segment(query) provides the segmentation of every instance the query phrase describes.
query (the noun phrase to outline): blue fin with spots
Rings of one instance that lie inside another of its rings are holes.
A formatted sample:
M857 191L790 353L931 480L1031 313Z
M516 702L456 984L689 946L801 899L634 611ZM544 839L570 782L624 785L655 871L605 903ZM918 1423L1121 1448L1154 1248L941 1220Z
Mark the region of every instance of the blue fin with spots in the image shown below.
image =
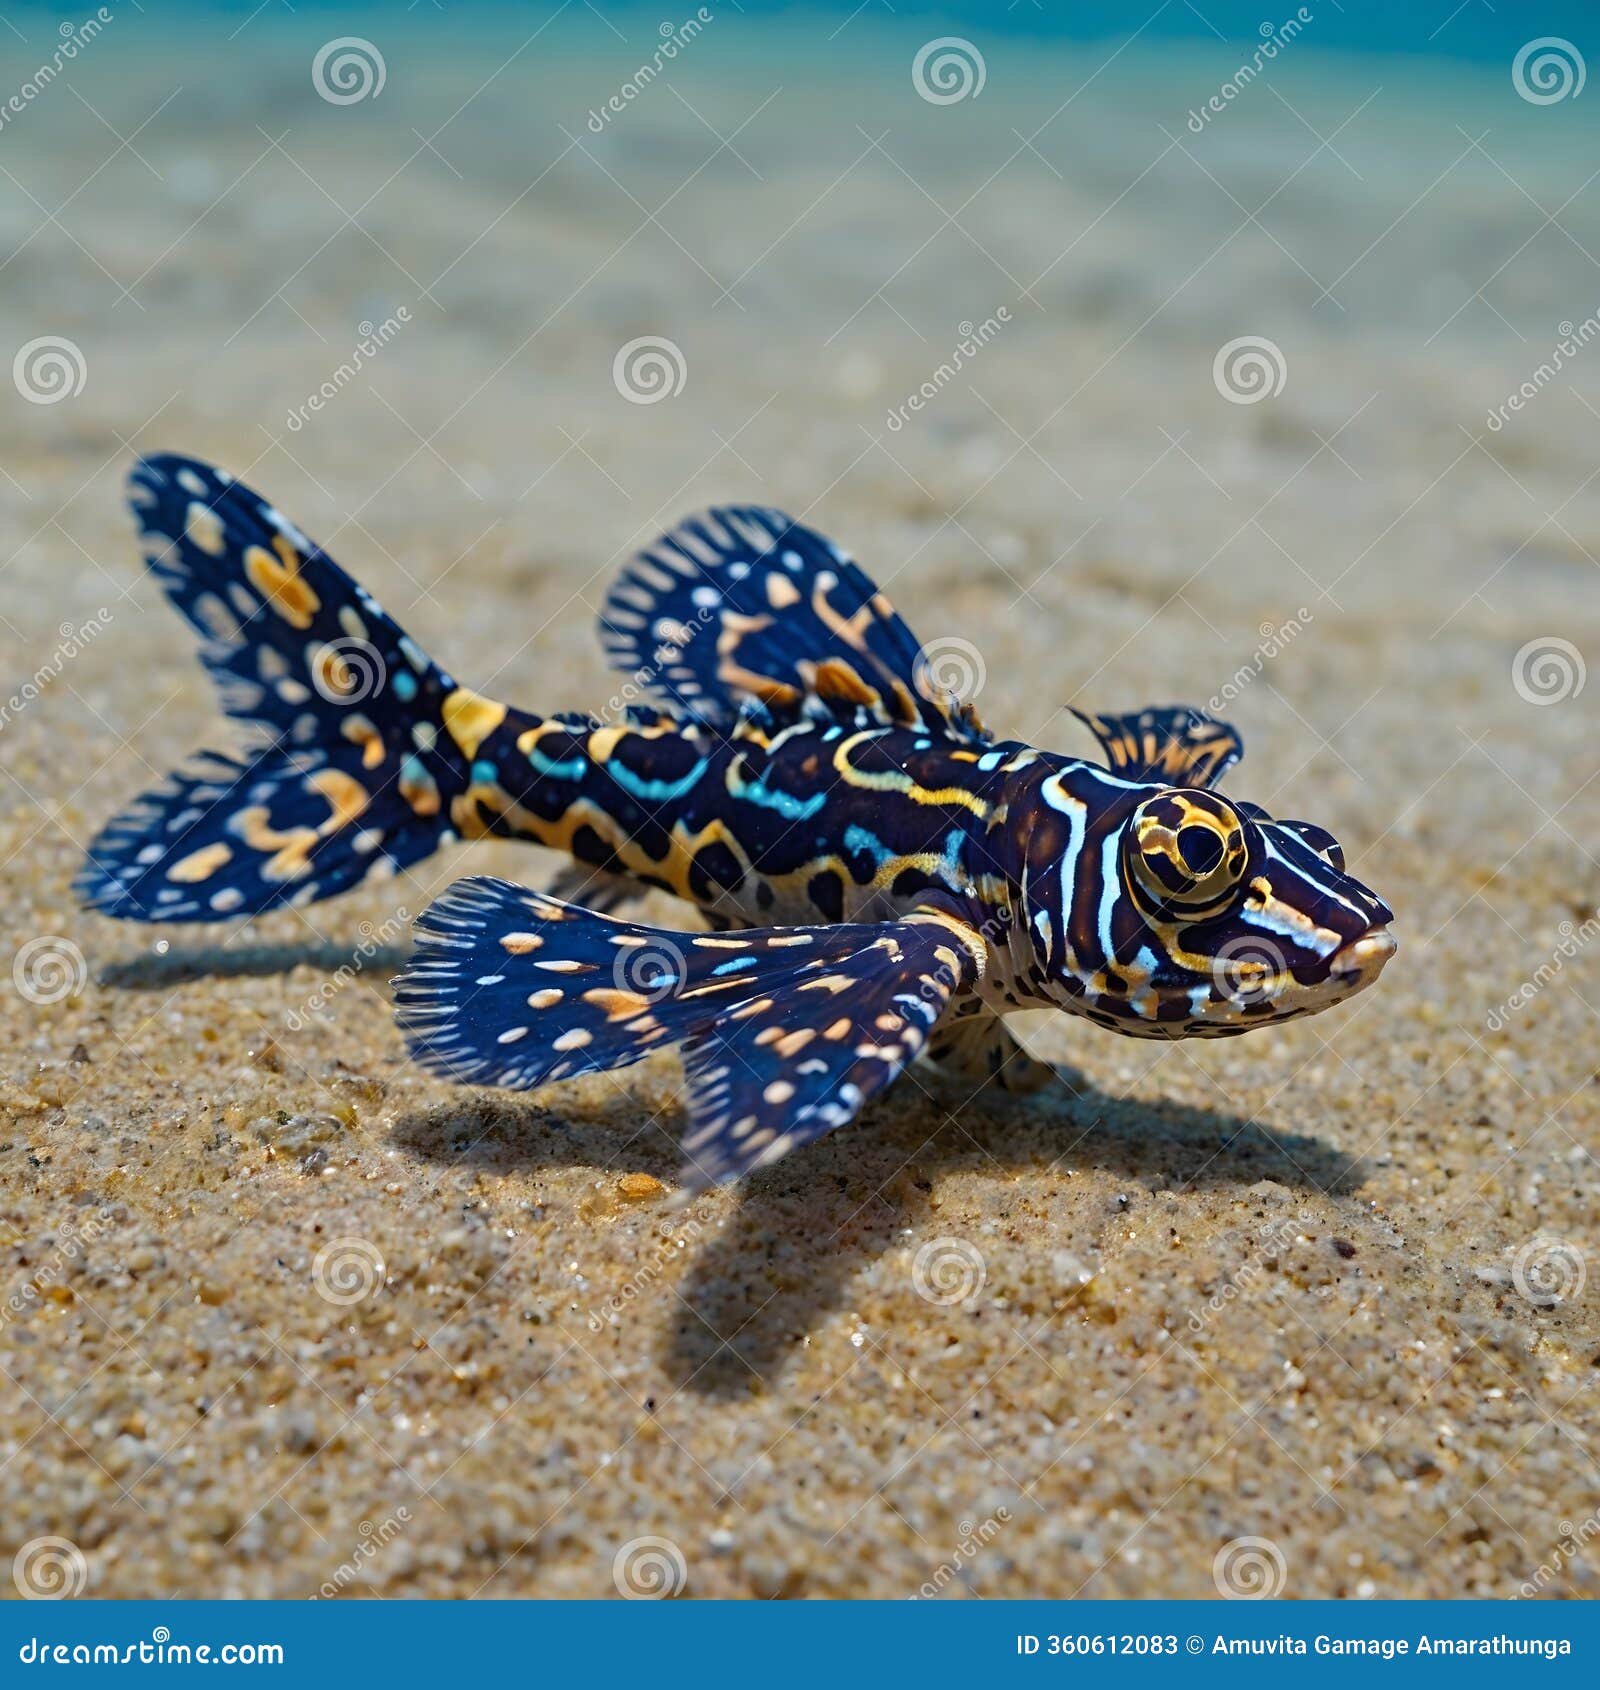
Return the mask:
M114 916L151 921L217 921L336 895L370 874L390 873L428 855L449 835L450 800L470 784L470 749L477 729L506 712L457 687L344 571L265 500L223 472L193 459L163 454L141 459L130 476L129 495L149 567L173 605L202 636L201 659L218 684L227 713L249 725L243 756L207 753L113 820L92 844L75 886L86 904Z
M607 595L600 621L601 638L614 667L632 676L675 710L727 731L748 700L782 712L817 704L834 710L863 711L886 723L923 728L970 744L989 741L971 708L942 685L938 646L923 647L874 582L837 546L777 510L755 507L724 507L690 518L632 559Z
M381 878L426 857L439 847L443 835L438 821L418 816L395 795L373 790L359 753L268 750L248 762L223 753L205 753L116 816L95 839L73 884L84 904L112 917L153 922L223 921L336 896L370 874Z
M565 1078L626 1067L658 1049L680 1045L688 1081L687 1183L697 1188L735 1178L848 1121L917 1055L952 996L976 983L983 969L984 941L966 922L932 908L893 922L754 930L736 934L692 934L611 919L497 879L461 880L426 910L416 926L417 950L396 984L397 1016L414 1058L434 1072L462 1082L527 1089Z

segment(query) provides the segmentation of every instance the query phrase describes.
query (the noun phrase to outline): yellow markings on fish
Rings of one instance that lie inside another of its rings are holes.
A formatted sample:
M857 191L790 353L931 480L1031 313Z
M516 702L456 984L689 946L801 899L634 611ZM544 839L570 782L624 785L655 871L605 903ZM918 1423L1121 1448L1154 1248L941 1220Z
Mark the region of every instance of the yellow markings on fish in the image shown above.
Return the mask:
M438 786L430 773L415 759L408 757L402 764L398 785L402 797L416 815L427 817L437 814L441 808L442 802Z
M249 546L244 553L244 566L247 577L271 609L300 631L308 629L321 601L300 573L301 559L280 535L273 541L280 554L276 559L261 546Z
M984 976L988 958L988 947L982 935L970 924L936 909L919 909L906 918L909 923L921 925L937 925L946 929L960 944L974 964L979 978ZM950 974L948 985L953 989L960 976L958 955L946 946L936 946L935 958Z
M810 669L812 689L818 696L876 710L882 703L881 695L866 683L852 665L839 658L828 658L814 664L802 663L802 671Z
M725 607L721 613L722 628L717 637L718 678L733 690L740 691L774 706L783 706L798 701L800 693L795 687L745 668L737 662L735 654L740 643L747 634L759 632L772 625L772 617L747 615Z
M572 732L568 725L556 720L549 720L537 723L518 736L516 743L518 751L525 756L530 755L544 735L553 733Z
M748 981L738 975L729 978L714 979L683 991L679 996L683 999L691 999L731 990L735 991L748 989Z
M232 850L226 843L217 842L201 848L186 856L168 870L167 875L168 880L189 884L204 881L232 858Z
M362 714L350 714L343 718L340 729L342 737L361 747L363 768L370 769L377 767L384 759L385 749L380 733L373 722Z
M330 768L317 771L307 777L306 785L324 798L330 806L330 817L318 829L319 834L325 836L340 829L361 815L370 803L370 796L365 787L352 776L340 770Z
M230 824L230 828L252 849L269 856L261 871L262 879L275 883L301 878L310 872L308 854L320 837L315 829L300 826L283 832L272 827L269 812L265 806L251 806L240 812Z
M676 897L698 902L690 883L692 868L709 844L720 844L734 857L741 878L751 878L755 872L746 851L724 821L713 820L697 831L690 831L681 820L674 824L665 853L656 859L601 804L583 796L572 801L558 817L547 819L520 804L494 783L477 782L451 800L451 820L464 839L483 837L496 822L502 830L577 857L575 841L581 831L593 832L617 860L617 872L663 881ZM560 723L551 723L528 730L518 737L518 749L526 754L545 730L571 732Z
M363 813L370 804L370 796L360 782L341 770L321 769L305 777L305 788L321 795L329 806L329 816L316 828L297 826L283 831L272 826L267 806L250 806L238 813L229 824L229 831L269 859L261 868L262 878L273 883L303 878L310 870L309 853L318 842L347 826Z
M650 1000L641 994L618 988L595 988L583 993L583 1000L604 1011L608 1022L624 1021L647 1011L650 1006Z
M484 739L502 724L507 712L504 705L487 699L465 688L458 688L442 701L441 711L447 729L464 756L474 758Z
M842 778L851 785L871 790L901 792L920 804L931 806L955 805L963 807L981 818L988 816L990 805L969 791L958 787L931 789L920 786L907 771L902 770L862 771L850 763L850 753L854 747L880 736L885 729L868 729L854 734L840 742L834 754L834 766Z
M586 744L586 753L591 762L602 767L612 756L621 741L628 738L652 740L681 732L681 726L673 721L662 725L613 724L596 729L589 734ZM533 730L519 737L518 748L526 754L539 730ZM554 724L559 730L563 724Z
M187 537L201 550L214 557L222 556L226 548L226 541L221 521L214 510L207 505L197 501L190 504L187 509L185 531Z
M818 619L849 647L858 651L865 650L865 631L873 623L879 613L873 601L865 603L848 619L841 616L833 609L826 596L828 589L837 583L837 576L826 570L817 575L812 597L812 608Z
M602 766L609 760L620 741L632 731L628 725L613 724L599 729L589 735L586 748L589 759L594 763ZM519 749L523 748L519 739Z

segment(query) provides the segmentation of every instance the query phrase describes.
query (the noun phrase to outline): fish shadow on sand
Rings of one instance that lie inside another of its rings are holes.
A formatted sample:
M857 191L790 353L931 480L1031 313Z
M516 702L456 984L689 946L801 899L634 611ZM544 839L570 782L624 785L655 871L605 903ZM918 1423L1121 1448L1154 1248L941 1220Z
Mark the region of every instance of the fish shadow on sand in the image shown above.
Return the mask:
M1112 1171L1142 1189L1237 1190L1263 1180L1339 1198L1361 1188L1367 1166L1311 1136L1278 1132L1236 1115L1173 1103L1136 1101L1100 1092L1078 1077L1075 1091L1049 1091L1039 1099L966 1102L960 1087L903 1088L847 1129L805 1146L741 1183L733 1213L721 1223L698 1221L693 1204L676 1218L675 1233L689 1242L689 1264L670 1299L663 1290L653 1301L663 1317L661 1361L674 1387L726 1401L760 1391L848 1298L855 1275L898 1245L926 1241L951 1223L936 1223L930 1202L938 1177L968 1172L1003 1181L1008 1172L1056 1169L1064 1182L1080 1170ZM674 1136L682 1124L673 1116L638 1133L638 1111L624 1102L571 1119L547 1108L479 1098L402 1118L391 1131L395 1143L432 1161L473 1163L487 1170L585 1167L610 1173L645 1172L671 1183L682 1167Z
M310 940L296 943L174 947L162 953L146 952L106 964L96 975L96 984L113 989L162 990L201 979L224 979L286 974L303 965L331 975L348 969L381 976L397 972L410 957L410 945L374 944L370 941Z

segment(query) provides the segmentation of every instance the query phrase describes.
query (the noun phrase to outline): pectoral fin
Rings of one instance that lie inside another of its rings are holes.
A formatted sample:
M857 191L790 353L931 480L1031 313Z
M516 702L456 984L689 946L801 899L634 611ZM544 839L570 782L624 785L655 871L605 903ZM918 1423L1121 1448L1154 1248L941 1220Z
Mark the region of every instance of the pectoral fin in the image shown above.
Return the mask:
M919 1053L953 996L981 978L986 952L980 933L953 915L931 908L892 922L766 929L723 935L677 932L611 919L495 879L457 882L419 921L414 959L397 981L397 1015L415 1058L434 1071L465 1082L527 1088L579 1074L625 1067L656 1049L680 1045L688 1080L687 1183L695 1189L733 1179L848 1121Z

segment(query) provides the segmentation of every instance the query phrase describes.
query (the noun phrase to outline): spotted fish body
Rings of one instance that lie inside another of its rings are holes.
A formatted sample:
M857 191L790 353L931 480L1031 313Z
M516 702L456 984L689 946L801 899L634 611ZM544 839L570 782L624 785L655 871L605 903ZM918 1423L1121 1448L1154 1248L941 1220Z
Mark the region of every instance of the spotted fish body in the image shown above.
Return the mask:
M714 510L670 532L626 569L607 601L600 628L609 655L651 701L614 720L526 714L460 686L283 515L220 470L165 455L136 466L131 495L152 570L196 630L228 711L256 729L245 756L210 754L111 823L92 847L78 887L107 914L146 920L219 920L316 900L414 863L451 838L518 837L566 851L573 863L549 893L481 879L460 882L423 916L416 958L397 983L398 1016L420 1061L461 1080L525 1087L626 1064L676 1045L689 1081L688 1179L698 1184L734 1177L848 1120L916 1056L1018 1089L1040 1078L999 1020L1009 1010L1052 1004L1137 1037L1221 1036L1322 1009L1372 982L1393 950L1387 907L1347 873L1332 835L1213 791L1241 750L1236 734L1202 713L1172 707L1084 720L1101 744L1105 765L993 739L968 707L932 686L917 640L868 577L832 544L773 510ZM668 932L606 913L647 886L694 903L712 931Z

